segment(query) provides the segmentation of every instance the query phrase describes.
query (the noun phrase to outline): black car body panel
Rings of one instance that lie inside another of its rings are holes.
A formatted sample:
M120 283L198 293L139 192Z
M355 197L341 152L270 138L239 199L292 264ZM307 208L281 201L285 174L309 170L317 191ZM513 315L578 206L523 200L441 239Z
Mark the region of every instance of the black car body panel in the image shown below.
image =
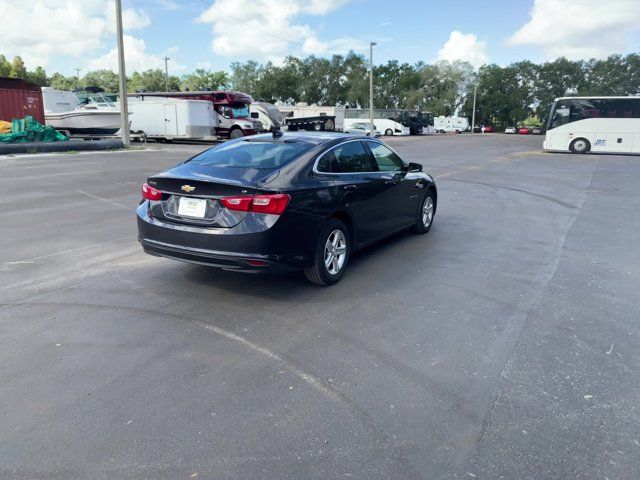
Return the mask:
M319 234L328 219L335 216L344 221L350 230L351 242L354 249L367 245L415 223L425 189L437 190L433 178L420 171L384 171L353 173L322 173L315 168L318 159L333 148L352 141L383 143L378 140L335 133L296 133L276 138L269 134L225 143L252 142L305 142L301 155L276 168L235 168L198 165L190 160L148 179L148 184L162 192L162 200L143 200L137 210L139 240L147 253L194 263L199 263L237 271L282 271L305 268L313 262ZM279 215L229 210L221 202L224 197L287 194L290 199L285 211ZM187 218L177 213L177 203L182 196L207 200L206 213L202 219Z

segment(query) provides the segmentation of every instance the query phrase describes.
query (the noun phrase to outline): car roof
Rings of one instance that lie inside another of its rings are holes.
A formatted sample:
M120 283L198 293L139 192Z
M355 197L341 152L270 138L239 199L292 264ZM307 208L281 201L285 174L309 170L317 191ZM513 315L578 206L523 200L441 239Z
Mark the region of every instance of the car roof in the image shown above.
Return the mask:
M265 142L274 141L280 142L291 141L298 141L318 145L342 139L350 138L356 138L369 139L369 137L359 135L355 135L339 132L319 132L298 131L294 132L283 132L282 136L278 138L274 138L273 134L269 133L250 136L242 139L246 141L261 141Z

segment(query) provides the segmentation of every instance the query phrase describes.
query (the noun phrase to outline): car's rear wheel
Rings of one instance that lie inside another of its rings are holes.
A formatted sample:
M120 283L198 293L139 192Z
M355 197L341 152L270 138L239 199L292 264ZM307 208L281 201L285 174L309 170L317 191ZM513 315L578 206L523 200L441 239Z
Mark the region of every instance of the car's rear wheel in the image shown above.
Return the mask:
M581 138L577 138L572 141L569 147L570 151L574 153L586 153L590 151L591 146L588 140Z
M417 220L412 230L416 233L423 234L427 233L431 228L434 219L436 206L434 193L430 190L428 190L425 195L420 206Z
M318 239L313 265L305 269L305 274L308 280L315 284L327 286L337 283L343 276L348 263L350 252L350 242L348 229L342 221L334 218L329 220Z
M386 129L385 134L387 136L392 136L393 134L393 130L391 129Z

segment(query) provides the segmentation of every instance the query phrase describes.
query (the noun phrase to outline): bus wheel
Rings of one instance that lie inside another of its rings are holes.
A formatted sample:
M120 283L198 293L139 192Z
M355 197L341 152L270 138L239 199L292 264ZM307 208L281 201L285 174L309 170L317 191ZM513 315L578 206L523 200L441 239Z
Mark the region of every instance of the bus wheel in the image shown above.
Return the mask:
M391 129L387 129L385 132L385 136L392 136L393 134L393 130Z
M235 128L231 130L230 135L230 139L236 139L244 136L243 130L239 128Z
M569 148L572 153L586 153L590 151L591 147L590 142L583 138L578 138L573 140L570 144Z

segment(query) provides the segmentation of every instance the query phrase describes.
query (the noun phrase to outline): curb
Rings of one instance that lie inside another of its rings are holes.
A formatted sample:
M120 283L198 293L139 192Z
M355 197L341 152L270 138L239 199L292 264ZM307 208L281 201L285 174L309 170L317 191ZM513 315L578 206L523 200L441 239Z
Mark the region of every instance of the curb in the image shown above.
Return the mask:
M0 155L6 154L25 153L42 153L57 152L80 151L93 151L119 149L125 148L121 140L93 140L89 141L77 140L70 140L61 142L31 142L4 144L0 143Z

